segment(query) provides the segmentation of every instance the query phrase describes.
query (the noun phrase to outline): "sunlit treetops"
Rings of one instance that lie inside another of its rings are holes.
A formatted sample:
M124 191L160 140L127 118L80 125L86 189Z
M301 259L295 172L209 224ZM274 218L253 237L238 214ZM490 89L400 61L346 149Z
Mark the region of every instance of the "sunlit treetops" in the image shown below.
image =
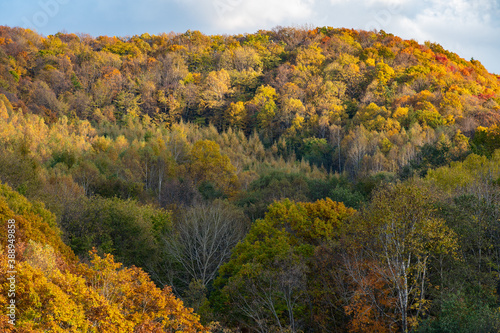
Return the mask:
M59 229L55 224L55 216L38 203L34 204L2 183L0 187L0 216L3 221L14 219L15 230L16 322L15 329L25 332L38 332L50 330L56 332L170 332L174 331L191 332L208 332L199 322L199 317L174 296L169 287L160 290L142 269L135 267L124 268L121 263L115 262L112 255L99 256L95 250L90 255L91 260L89 264L78 263L71 249L62 242ZM7 273L8 268L6 246L0 252L1 273L0 282L1 293L0 304L5 308L10 300L6 298L11 284L5 279L12 275ZM12 332L14 326L6 324L6 314L1 314L2 332ZM0 242L7 245L7 227L0 230Z

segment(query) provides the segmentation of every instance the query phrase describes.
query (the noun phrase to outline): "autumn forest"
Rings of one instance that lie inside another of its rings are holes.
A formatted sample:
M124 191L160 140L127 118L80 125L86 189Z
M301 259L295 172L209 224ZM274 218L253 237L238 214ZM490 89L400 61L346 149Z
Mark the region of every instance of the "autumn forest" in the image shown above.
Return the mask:
M488 72L477 59L466 60L435 43L406 40L382 31L318 28L281 27L242 35L207 35L197 32L115 37L62 33L45 37L31 30L0 26L0 308L0 332L211 332L215 333L402 332L500 332L500 76ZM15 300L15 324L7 314ZM15 258L15 282L8 279Z

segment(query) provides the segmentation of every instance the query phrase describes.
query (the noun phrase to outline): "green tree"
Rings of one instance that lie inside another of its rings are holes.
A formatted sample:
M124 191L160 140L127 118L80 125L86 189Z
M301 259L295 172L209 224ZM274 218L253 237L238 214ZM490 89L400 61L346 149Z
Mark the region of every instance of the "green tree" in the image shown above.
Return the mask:
M270 206L265 218L255 221L244 241L237 245L230 261L221 267L220 275L215 284L221 290L212 297L216 307L230 315L228 319L236 320L244 327L249 327L260 332L274 331L279 332L291 331L296 332L303 328L308 318L308 312L322 311L320 309L308 308L308 301L311 297L308 285L314 276L309 275L309 267L316 247L324 242L338 240L345 221L355 211L347 208L341 203L334 202L329 199L318 201L314 203L294 203L286 199Z
M169 212L161 209L157 209L149 205L143 206L132 200L125 200L114 198L91 197L93 198L83 198L66 209L61 219L61 226L64 231L65 238L77 255L84 256L94 247L101 253L110 253L114 255L127 265L135 265L146 268L152 267L162 259L157 257L160 239L171 230L172 220Z

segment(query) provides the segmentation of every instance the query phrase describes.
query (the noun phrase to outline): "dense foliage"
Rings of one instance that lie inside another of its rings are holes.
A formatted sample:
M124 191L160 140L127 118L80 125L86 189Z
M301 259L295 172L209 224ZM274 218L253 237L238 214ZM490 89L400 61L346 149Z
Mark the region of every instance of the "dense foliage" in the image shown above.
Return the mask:
M2 332L168 332L176 331L191 332L203 332L208 331L199 322L199 317L174 296L169 287L160 289L152 282L147 273L137 267L123 268L121 263L115 262L112 255L98 256L96 251L90 253L91 260L89 264L78 263L70 248L61 241L59 228L55 224L55 216L40 205L33 205L21 195L13 191L7 185L0 185L0 219L6 223L9 219L15 220L16 231L15 236L15 287L16 315L15 328L7 322L6 311L1 316L1 324ZM11 281L7 279L11 274L7 264L8 258L6 247L2 246L0 254L0 288L2 292L0 296L0 304L5 310L10 299ZM7 243L7 228L1 228L0 235L3 244Z
M421 44L385 33L329 28L281 28L244 35L205 35L197 31L121 38L60 33L44 37L30 30L0 26L0 181L0 220L16 217L19 231L19 285L24 306L19 308L18 331L139 332L181 331L250 332L487 332L500 330L499 272L500 261L500 77L487 72L477 60L467 61L433 43ZM7 240L5 230L0 233L2 245ZM7 256L1 252L2 269ZM201 316L193 314L179 299Z

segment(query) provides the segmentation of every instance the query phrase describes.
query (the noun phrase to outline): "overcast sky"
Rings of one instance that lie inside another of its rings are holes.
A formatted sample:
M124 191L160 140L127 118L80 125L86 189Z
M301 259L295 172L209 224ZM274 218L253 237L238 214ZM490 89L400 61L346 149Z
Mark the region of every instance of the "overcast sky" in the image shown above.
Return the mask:
M414 39L420 42L429 41L438 43L468 60L472 58L480 60L489 71L500 74L500 0L277 0L0 0L0 25L17 26L34 29L45 36L62 31L90 34L94 36L105 35L130 36L147 32L151 34L174 31L199 30L207 34L253 33L260 29L270 29L277 26L327 26L371 30L384 30L406 39Z

